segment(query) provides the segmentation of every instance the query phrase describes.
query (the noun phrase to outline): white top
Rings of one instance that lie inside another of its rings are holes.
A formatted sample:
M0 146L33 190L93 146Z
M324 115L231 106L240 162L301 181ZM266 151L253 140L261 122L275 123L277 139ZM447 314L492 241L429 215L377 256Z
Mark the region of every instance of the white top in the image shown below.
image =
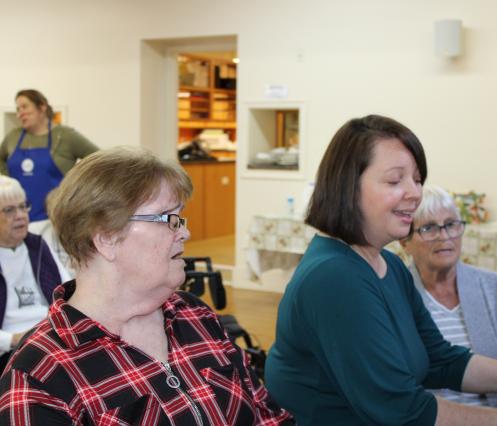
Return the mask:
M462 309L460 305L458 305L452 309L449 309L437 301L429 292L425 290L427 297L427 307L435 323L445 339L453 344L463 346L472 349ZM440 389L432 392L448 400L469 405L488 405L485 395L481 395L470 393L457 392L447 389Z
M14 250L0 247L0 263L6 283L7 291L7 298L5 314L2 327L0 331L0 353L11 350L11 343L13 334L20 332L24 332L30 329L46 316L48 310L48 306L51 301L47 301L44 296L39 285L36 281L30 261L27 246L23 243ZM69 280L70 276L60 262L55 254L50 250L59 270L62 282Z
M58 238L55 233L53 226L50 220L46 219L47 220L35 221L29 223L29 232L42 236L42 237L49 247L50 247L52 254L56 253L56 260L59 260L60 262L69 273L71 277L71 279L75 277L75 271L71 264L70 258L62 246Z

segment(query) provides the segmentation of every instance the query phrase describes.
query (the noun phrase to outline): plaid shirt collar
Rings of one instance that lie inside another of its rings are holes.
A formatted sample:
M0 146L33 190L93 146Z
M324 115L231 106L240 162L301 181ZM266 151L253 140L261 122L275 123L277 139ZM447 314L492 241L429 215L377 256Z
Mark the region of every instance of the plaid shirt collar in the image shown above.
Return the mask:
M50 306L48 314L48 319L55 331L67 347L71 349L76 349L77 347L100 338L107 336L115 340L120 340L119 336L112 333L99 323L86 316L68 303L76 288L76 280L71 280L57 287L54 291L54 303ZM178 310L187 303L175 293L162 304L163 315L169 323L174 318Z

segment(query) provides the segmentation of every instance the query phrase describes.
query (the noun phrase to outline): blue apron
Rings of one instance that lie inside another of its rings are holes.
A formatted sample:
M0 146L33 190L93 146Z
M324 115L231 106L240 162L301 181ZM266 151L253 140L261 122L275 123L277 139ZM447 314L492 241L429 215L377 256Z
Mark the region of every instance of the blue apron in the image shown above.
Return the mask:
M48 146L44 148L21 149L21 145L26 133L25 129L23 129L15 149L7 162L7 164L10 176L18 180L25 191L28 199L32 204L32 208L29 216L31 221L37 221L47 219L47 215L45 207L45 199L48 193L53 189L58 186L63 178L63 175L54 162L50 153L52 142L51 124L49 121L48 136Z

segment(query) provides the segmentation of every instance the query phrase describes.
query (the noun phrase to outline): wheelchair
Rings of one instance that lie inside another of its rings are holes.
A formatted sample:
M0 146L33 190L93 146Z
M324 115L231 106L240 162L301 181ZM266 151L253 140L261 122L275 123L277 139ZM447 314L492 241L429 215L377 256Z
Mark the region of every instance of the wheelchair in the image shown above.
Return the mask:
M205 293L206 282L207 283L214 308L218 310L223 310L226 306L226 293L221 272L213 269L212 262L210 257L184 257L185 264L185 281L180 289L191 293L199 297ZM248 355L250 363L260 381L264 381L264 369L266 358L266 352L258 346L254 345L250 335L238 322L235 316L226 314L217 316L225 329L231 341L235 343L239 339L243 339L244 345L243 349Z

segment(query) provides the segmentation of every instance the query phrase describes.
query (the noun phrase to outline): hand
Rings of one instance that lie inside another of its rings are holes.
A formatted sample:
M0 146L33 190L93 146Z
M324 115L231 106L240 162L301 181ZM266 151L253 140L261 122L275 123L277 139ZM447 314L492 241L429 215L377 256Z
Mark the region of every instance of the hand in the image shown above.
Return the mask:
M11 342L11 348L14 348L19 342L25 334L25 332L19 332L21 333L17 333L13 334L13 336Z

